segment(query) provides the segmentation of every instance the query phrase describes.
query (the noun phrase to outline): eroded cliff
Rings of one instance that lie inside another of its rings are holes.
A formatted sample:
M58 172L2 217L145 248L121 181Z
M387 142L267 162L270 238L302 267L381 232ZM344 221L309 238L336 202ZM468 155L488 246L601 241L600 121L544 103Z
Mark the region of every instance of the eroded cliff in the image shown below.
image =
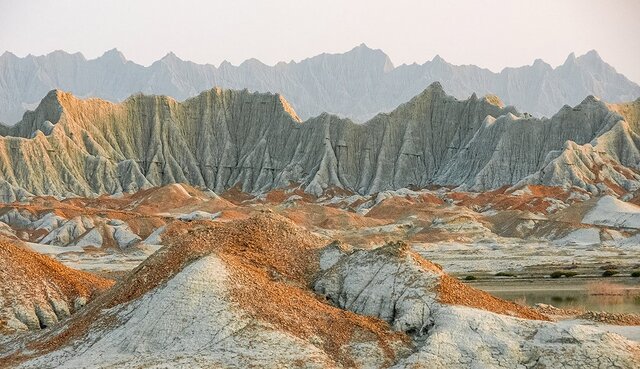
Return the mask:
M595 193L635 191L640 181L636 168L640 159L637 130L638 103L608 105L591 96L573 108L566 106L551 118L537 119L505 106L494 96L459 100L446 94L439 83L434 83L419 95L388 114L380 114L363 125L325 113L302 123L282 95L212 89L184 102L161 96L135 95L119 104L94 99L80 100L70 94L55 90L47 95L35 111L27 113L22 121L10 128L2 127L0 143L0 172L3 201L12 201L34 194L93 196L106 193L132 192L149 187L179 182L221 191L236 186L247 192L263 192L274 188L300 184L307 192L319 194L332 186L363 194L414 186L443 185L482 190L523 183L579 187Z

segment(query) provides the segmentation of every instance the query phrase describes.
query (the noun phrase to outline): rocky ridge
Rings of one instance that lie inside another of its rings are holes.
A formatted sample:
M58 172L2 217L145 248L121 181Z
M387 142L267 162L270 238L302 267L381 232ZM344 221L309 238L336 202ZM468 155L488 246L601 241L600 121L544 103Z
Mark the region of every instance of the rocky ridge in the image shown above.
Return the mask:
M440 84L436 83L389 114L381 114L361 125L326 113L302 123L282 95L212 89L182 103L163 96L134 95L119 105L97 99L81 100L68 93L55 90L46 96L36 110L27 113L22 121L12 127L0 127L0 194L5 202L25 199L32 195L89 196L127 192L173 183L185 183L219 192L237 186L244 192L259 193L300 184L308 193L318 195L333 187L354 193L367 194L407 187L456 186L461 189L482 191L507 186L537 184L580 188L595 194L623 194L637 189L640 185L638 138L640 102L609 105L591 96L573 108L566 106L551 118L537 119L504 105L495 97L478 98L475 94L465 101L446 95Z

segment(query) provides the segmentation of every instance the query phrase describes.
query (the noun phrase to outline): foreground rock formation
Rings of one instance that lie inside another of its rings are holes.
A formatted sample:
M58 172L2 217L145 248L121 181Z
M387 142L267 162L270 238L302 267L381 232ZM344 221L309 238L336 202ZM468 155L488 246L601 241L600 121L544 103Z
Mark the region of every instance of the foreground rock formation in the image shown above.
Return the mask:
M546 317L531 309L498 299L463 285L444 274L438 266L422 258L402 244L391 244L369 251L363 250L351 251L348 246L336 243L326 246L323 240L277 215L261 214L245 220L222 223L205 221L172 224L166 235L167 245L110 290L65 323L43 333L19 337L6 343L0 351L0 364L26 368L71 367L83 366L136 368L163 365L201 367L245 367L250 364L265 367L425 367L560 367L579 362L589 366L631 368L640 364L640 346L620 336L580 325L568 326L546 321Z
M1 237L0 245L0 333L24 330L38 330L53 326L79 310L98 294L111 287L113 281L101 278L88 273L71 269L48 257L29 250L25 245Z
M602 60L595 50L578 57L571 53L562 65L555 68L539 59L529 66L506 68L498 74L473 65L456 66L448 63L439 56L423 64L394 66L388 56L380 50L372 50L363 44L344 54L323 54L298 62L280 63L270 67L252 58L235 67L226 61L217 68L211 65L200 65L180 59L171 53L147 67L129 61L117 50L111 50L95 60L86 60L80 53L72 54L58 51L42 56L29 56L21 58L7 52L0 56L0 121L10 124L17 122L25 110L34 108L47 91L56 88L70 91L79 96L103 98L115 102L124 100L132 93L161 94L184 100L214 86L263 92L281 92L290 99L304 119L328 112L363 122L380 112L390 111L423 90L432 82L440 81L449 92L459 99L466 98L474 92L481 94L498 94L508 103L533 114L550 116L565 104L575 105L588 95L597 95L608 101L617 102L632 100L640 96L640 86L626 78Z
M8 202L27 198L31 195L86 196L136 191L154 186L180 182L211 189L219 193L235 186L246 192L258 193L299 184L309 193L318 195L331 188L366 194L406 187L423 187L431 185L458 186L462 189L485 190L514 185L539 184L580 188L595 194L608 193L622 194L637 189L640 183L638 139L640 100L628 104L608 105L591 96L573 108L566 106L550 119L538 119L520 113L491 96L460 101L450 96L437 83L389 114L380 114L362 126L326 113L302 123L282 96L216 89L207 91L181 104L168 97L135 95L120 104L96 100L80 100L67 93L55 91L49 93L35 111L27 113L21 122L10 128L2 127L0 143L0 196Z

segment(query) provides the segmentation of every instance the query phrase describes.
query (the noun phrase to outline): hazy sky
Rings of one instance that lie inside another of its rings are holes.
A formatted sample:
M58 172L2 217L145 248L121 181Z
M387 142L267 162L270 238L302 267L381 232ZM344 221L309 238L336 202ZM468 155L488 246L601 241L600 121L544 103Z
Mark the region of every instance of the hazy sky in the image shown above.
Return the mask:
M595 48L604 59L635 82L640 82L640 0L548 1L444 1L362 0L350 1L328 0L227 0L223 1L103 0L0 0L0 52L8 50L20 56L31 54L40 55L58 49L73 52L79 51L89 58L97 57L107 50L116 47L130 60L147 65L173 50L182 59L218 65L225 59L235 64L253 56L270 65L280 61L298 60L324 52L344 52L361 43L384 50L396 64L430 61L437 53L453 64L475 64L498 72L504 67L530 64L539 57L555 66L562 63L571 51L579 55Z

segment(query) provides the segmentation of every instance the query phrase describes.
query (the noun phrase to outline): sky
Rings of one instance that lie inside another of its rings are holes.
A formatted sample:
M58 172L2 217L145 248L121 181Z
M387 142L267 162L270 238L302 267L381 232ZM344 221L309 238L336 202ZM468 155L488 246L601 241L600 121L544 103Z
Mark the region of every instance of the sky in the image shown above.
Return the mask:
M236 0L216 1L184 0L180 1L148 0L0 0L0 52L10 51L19 56L44 54L56 50L82 53L88 58L94 58L113 48L119 49L130 60L146 66L171 51L184 60L219 65L224 59L236 65L251 57L271 65L279 61L301 60L324 52L345 52L362 43L385 51L396 65L430 60L437 54L453 64L474 64L497 72L507 66L530 65L538 57L555 66L563 63L569 53L583 54L595 48L603 59L636 83L640 83L640 0L566 0L544 1L452 0L448 1L388 0L321 0Z

